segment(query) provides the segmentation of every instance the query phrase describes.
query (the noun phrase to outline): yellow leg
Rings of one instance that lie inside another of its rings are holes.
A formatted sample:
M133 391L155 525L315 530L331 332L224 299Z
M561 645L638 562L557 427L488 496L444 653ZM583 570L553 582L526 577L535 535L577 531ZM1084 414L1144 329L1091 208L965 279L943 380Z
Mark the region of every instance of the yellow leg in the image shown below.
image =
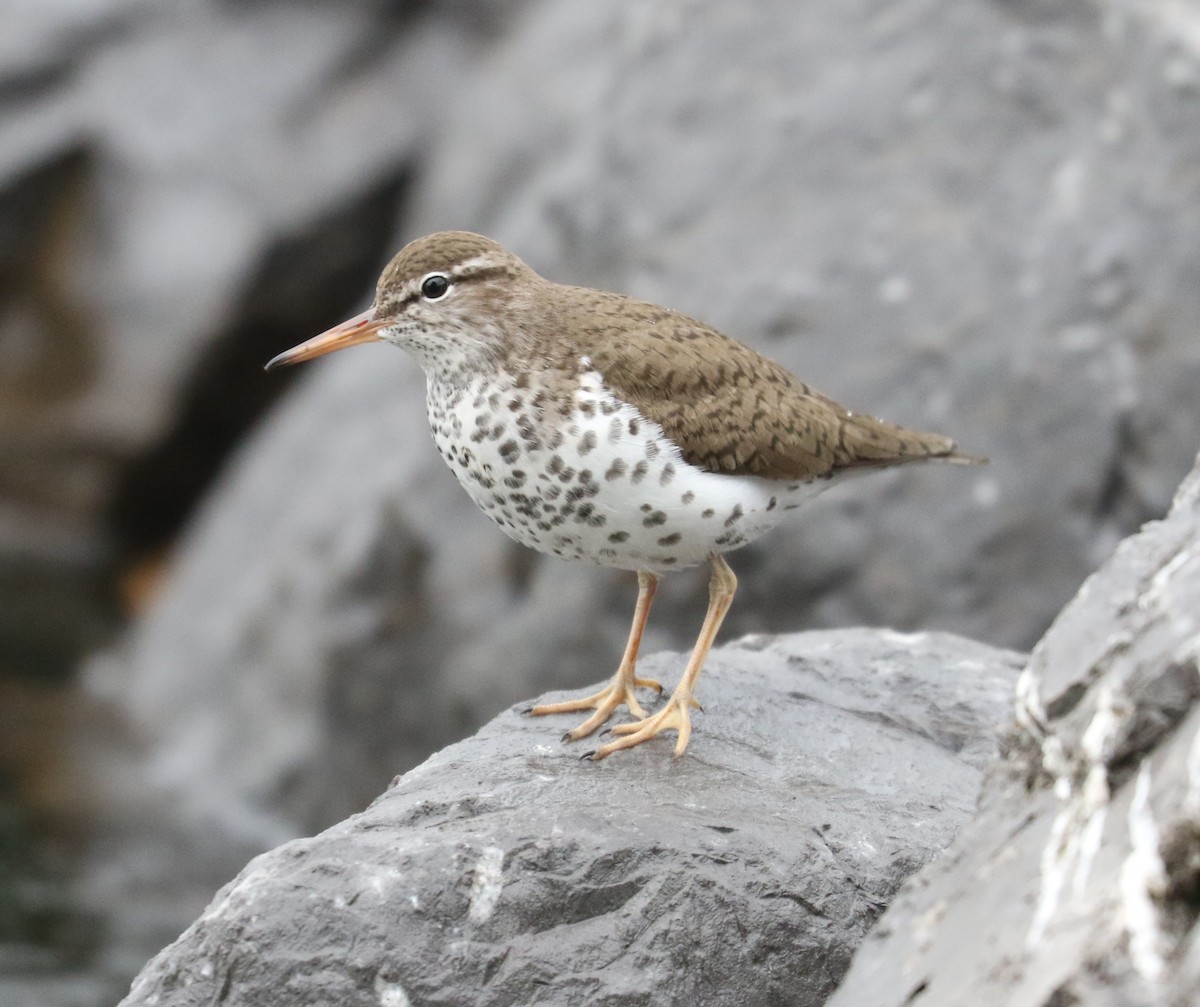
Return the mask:
M736 591L737 581L733 572L720 554L710 556L711 572L708 609L701 631L679 685L663 708L653 715L634 722L615 726L611 733L623 736L600 747L584 757L597 761L619 750L634 747L668 730L675 730L678 735L674 753L676 757L683 755L691 734L689 707L700 707L694 698L695 684Z
M577 740L590 734L609 719L618 706L625 704L634 716L645 719L646 714L636 698L634 690L638 687L651 688L661 693L663 687L656 681L636 677L636 660L651 606L660 578L651 572L638 571L639 592L628 642L620 665L611 683L595 694L579 699L534 707L527 712L533 715L555 714L591 709L595 711L586 721L564 735L564 740Z

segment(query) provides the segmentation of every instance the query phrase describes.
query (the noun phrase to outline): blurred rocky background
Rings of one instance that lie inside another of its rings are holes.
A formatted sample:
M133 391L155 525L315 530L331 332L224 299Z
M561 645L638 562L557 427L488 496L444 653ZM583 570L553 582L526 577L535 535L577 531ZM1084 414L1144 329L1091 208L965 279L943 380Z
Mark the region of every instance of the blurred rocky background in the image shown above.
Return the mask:
M453 226L488 232L553 279L619 289L701 317L778 359L848 405L947 432L993 461L987 469L890 473L829 493L789 528L734 558L743 586L724 634L862 624L953 630L999 646L1027 648L1121 537L1164 512L1200 441L1200 12L1173 0L919 0L800 5L768 0L389 2L382 0L8 0L0 5L0 1004L105 1004L254 852L357 810L393 777L519 698L606 677L622 645L635 589L629 576L568 566L520 551L477 514L431 448L417 366L389 347L364 348L285 374L262 375L264 359L363 307L386 257L412 236ZM679 574L661 593L647 649L687 645L703 611L703 575Z

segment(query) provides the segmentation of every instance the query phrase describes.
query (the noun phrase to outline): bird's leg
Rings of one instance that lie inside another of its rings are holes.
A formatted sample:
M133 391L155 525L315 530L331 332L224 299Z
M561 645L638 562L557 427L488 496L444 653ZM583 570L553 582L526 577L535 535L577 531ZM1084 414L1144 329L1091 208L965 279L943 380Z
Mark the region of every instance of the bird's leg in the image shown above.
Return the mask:
M694 686L722 622L732 602L737 586L736 576L721 555L715 553L710 556L711 571L709 605L702 628L680 682L665 706L653 715L634 722L615 726L611 732L623 736L598 748L587 756L594 761L602 759L616 751L636 746L668 730L675 730L678 736L674 754L677 758L686 750L691 733L689 707L700 707L694 698Z
M609 719L617 707L624 703L635 717L645 718L646 714L636 698L634 690L638 687L651 688L661 693L663 687L656 681L636 677L636 662L641 641L659 579L655 573L638 571L639 592L628 642L620 665L611 683L599 692L584 698L534 707L528 711L533 716L591 709L595 711L586 721L564 735L564 740L577 740L590 734Z

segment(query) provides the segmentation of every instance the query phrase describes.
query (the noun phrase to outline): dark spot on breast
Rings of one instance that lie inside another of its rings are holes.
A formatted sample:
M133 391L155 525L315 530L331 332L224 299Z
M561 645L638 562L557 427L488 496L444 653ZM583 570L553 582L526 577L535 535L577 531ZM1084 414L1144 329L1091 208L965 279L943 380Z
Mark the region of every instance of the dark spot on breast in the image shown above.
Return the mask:
M743 509L741 504L736 504L729 516L724 523L727 528L733 525L743 517Z
M631 474L630 479L631 484L638 485L644 478L648 471L648 463L645 461L639 461L634 467Z
M628 429L631 436L637 436L640 428L638 420L635 418L631 418L628 422Z
M520 453L519 446L515 440L509 439L499 446L499 452L502 459L506 462L510 463L516 460Z
M608 541L615 543L622 543L628 540L629 536L629 533L624 531L617 531L608 535Z
M627 465L625 461L619 458L615 459L604 475L605 480L611 482L621 477L627 470Z
M588 430L580 441L578 447L580 455L586 455L596 447L597 443L597 437L595 431Z
M659 546L671 546L677 544L682 538L681 533L676 532L659 538L657 541Z
M667 521L667 515L662 510L656 510L643 519L643 525L646 527L652 527L663 524Z
M661 486L666 486L672 481L676 473L676 469L673 463L668 462L664 467L660 475L659 480Z
M681 502L685 505L691 504L695 498L695 493L692 491L686 491L681 498Z
M715 510L711 508L705 508L701 513L702 518L712 518L715 514Z

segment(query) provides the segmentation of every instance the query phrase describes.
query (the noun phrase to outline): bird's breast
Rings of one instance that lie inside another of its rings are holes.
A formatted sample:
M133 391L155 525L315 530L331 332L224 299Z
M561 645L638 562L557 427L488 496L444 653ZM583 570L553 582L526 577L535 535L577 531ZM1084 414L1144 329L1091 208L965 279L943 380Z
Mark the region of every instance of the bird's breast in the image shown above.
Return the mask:
M429 376L427 394L428 419L438 450L475 503L512 538L539 551L620 568L663 572L700 563L713 553L727 551L748 543L775 526L783 514L827 486L826 482L792 484L755 477L711 473L689 465L660 427L606 389L601 376L593 370L568 379L485 373L454 383Z

